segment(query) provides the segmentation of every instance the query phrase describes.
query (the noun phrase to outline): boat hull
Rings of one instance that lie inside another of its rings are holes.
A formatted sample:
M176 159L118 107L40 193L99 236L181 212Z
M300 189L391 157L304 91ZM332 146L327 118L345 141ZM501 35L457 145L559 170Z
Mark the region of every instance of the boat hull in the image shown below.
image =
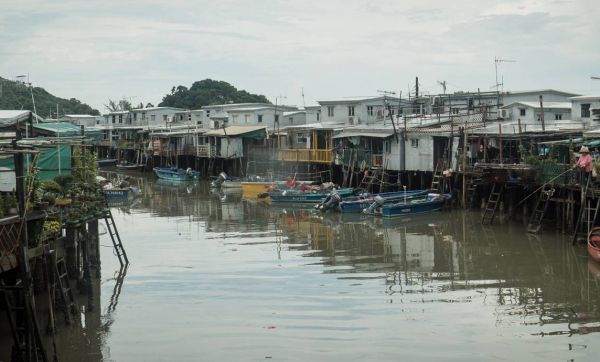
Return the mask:
M589 236L588 234L587 248L589 256L596 262L600 263L600 228L596 227L591 230Z
M115 166L118 160L116 159L102 159L96 161L98 166L102 167L105 166Z
M407 202L402 202L387 204L377 209L377 214L378 214L384 217L397 217L406 215L410 215L434 212L442 209L447 200L449 200L450 196L449 194L440 195L438 194L429 194L426 198L420 199L412 199Z
M171 168L154 168L153 170L157 177L160 179L172 181L190 181L199 179L200 173L192 170L187 170Z
M367 197L357 196L349 198L343 199L337 210L343 213L361 213L375 202L375 197L379 196L383 198L385 203L400 201L404 199L420 195L424 195L427 191L421 190L414 190L414 191L382 193L378 194L370 195Z
M324 200L331 192L319 192L315 193L309 192L301 192L295 191L289 190L291 191L275 192L269 192L268 194L272 202L293 203L318 203ZM346 189L340 189L336 191L341 197L352 195L353 189L348 188Z

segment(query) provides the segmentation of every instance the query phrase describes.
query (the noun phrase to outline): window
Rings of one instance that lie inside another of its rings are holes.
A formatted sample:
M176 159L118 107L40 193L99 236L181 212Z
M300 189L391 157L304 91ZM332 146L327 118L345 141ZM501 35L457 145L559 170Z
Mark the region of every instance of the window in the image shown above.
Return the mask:
M142 113L141 119L144 120L146 119L146 114L147 113L143 112Z
M581 117L584 118L589 118L590 116L590 104L581 104Z
M373 116L374 112L374 110L373 106L367 106L367 112L369 116Z
M116 123L116 116L114 115L112 115L112 122L113 124Z
M133 113L133 120L136 121L137 121L137 113Z
M275 115L275 122L278 123L279 123L279 115Z
M151 121L155 121L156 116L155 115L151 115L150 118Z
M167 115L163 115L163 121L166 121L164 122L168 121L168 116Z
M293 117L290 117L288 118L289 124L293 124Z
M555 114L555 120L562 120L562 114Z
M526 114L526 109L524 108L519 108L520 116L525 116Z
M385 153L391 153L391 142L387 141L384 141L383 148Z
M457 108L451 108L451 113L455 115L459 114L459 109Z
M237 115L233 114L235 115L231 115L232 124L236 124L237 122Z
M179 120L182 121L183 121L183 114L180 114L179 116Z
M411 139L411 147L418 148L419 143L418 141L420 140L416 139Z
M206 110L206 116L209 117L210 117L210 110Z
M317 121L320 121L320 112L318 112L317 111L316 116Z
M303 133L297 133L296 135L296 139L298 144L306 144L308 140L307 134Z
M248 121L250 117L250 115L246 114L245 113L244 118L245 123L248 123Z
M348 116L354 116L355 114L355 107L353 106L348 106Z
M121 113L118 118L118 123L119 123L121 124L123 120L123 116Z
M334 115L334 108L333 106L329 106L327 107L328 113L328 117L333 117Z
M100 120L96 120L96 124L99 125L100 124Z
M260 123L263 121L263 116L264 115L260 114L258 115L257 116L257 122Z
M198 120L196 123L198 124L196 125L202 125L202 120Z

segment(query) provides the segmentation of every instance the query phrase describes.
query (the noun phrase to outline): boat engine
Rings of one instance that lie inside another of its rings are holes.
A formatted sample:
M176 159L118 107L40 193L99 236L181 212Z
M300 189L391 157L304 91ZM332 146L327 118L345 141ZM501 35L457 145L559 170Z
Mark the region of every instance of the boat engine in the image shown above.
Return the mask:
M334 190L320 203L315 206L315 208L321 211L326 211L333 208L338 207L342 199L342 197Z
M380 207L385 203L385 199L382 197L378 195L373 198L374 202L367 208L363 210L363 213L368 214L373 214L375 210L376 209Z
M228 177L226 173L224 172L220 172L216 179L211 182L211 186L215 188L220 187Z

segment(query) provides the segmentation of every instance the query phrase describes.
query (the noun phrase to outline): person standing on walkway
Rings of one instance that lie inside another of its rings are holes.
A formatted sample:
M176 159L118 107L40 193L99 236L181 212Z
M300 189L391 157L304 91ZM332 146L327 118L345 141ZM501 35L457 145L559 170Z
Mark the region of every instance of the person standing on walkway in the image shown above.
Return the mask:
M587 146L582 146L579 152L580 156L576 164L572 168L578 171L580 175L581 184L587 183L588 178L591 176L593 168L593 160L590 154L589 155L589 150Z

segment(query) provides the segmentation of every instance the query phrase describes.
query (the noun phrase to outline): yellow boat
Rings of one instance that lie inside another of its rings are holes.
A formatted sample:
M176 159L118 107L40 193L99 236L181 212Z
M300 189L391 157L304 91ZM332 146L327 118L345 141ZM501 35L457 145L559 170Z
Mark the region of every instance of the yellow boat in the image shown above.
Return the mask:
M242 190L244 197L251 198L256 198L259 194L271 191L275 188L289 188L288 181L245 181L241 183ZM294 181L294 186L296 186L305 183L311 184L313 181L299 181Z
M268 191L270 187L274 185L274 182L242 182L241 185L244 196L249 197L255 197L260 194Z

